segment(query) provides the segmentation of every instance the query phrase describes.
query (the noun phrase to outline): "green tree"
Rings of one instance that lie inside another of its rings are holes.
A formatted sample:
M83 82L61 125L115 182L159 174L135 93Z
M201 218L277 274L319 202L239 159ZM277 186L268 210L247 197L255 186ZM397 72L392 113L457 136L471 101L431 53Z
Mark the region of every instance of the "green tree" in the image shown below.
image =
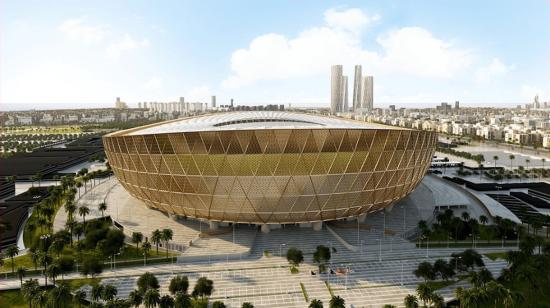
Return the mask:
M417 286L417 293L418 297L424 304L426 307L428 300L429 302L433 295L433 289L426 283L422 283Z
M406 308L418 308L418 300L416 296L411 294L408 294L404 299L404 304Z
M161 245L162 239L162 232L158 229L157 229L151 233L151 239L152 243L156 245L156 251L158 255L158 250L160 243Z
M73 300L74 304L80 308L87 303L86 298L86 292L83 290L78 290L74 292Z
M17 271L17 275L20 280L20 284L21 288L23 284L23 278L25 277L27 269L23 267L18 267Z
M187 294L183 293L179 292L181 293L177 293L175 297L175 306L179 308L190 308L192 303L191 301L191 297Z
M249 302L244 302L241 307L242 308L254 308L254 305Z
M173 231L170 229L163 229L161 233L162 240L165 242L166 256L167 258L168 256L168 243L173 237Z
M14 257L18 255L19 251L18 247L16 245L12 245L8 247L7 247L5 252L7 256L11 259L11 263L12 273L16 272L15 271L15 268Z
M132 243L135 243L136 245L136 250L139 251L139 245L143 240L143 234L140 232L133 232L132 235Z
M62 281L58 283L56 287L52 288L48 293L48 301L51 307L69 307L72 297L70 287L67 283Z
M94 255L88 255L83 258L82 263L80 270L81 274L85 276L91 275L93 277L97 276L96 275L101 273L103 269L103 263L98 256Z
M118 292L117 288L111 285L107 285L109 284L103 286L103 289L101 293L101 299L105 300L103 301L108 301L113 300L116 296Z
M329 308L345 308L345 300L342 298L338 296L332 296L329 302Z
M212 308L226 308L226 305L221 301L216 301L212 303Z
M144 294L144 301L143 301L146 308L152 308L157 306L160 302L160 295L158 290L156 289L148 289Z
M93 285L91 291L91 295L92 301L96 302L97 301L102 298L101 297L103 292L103 288L104 286L100 284L95 284L97 285Z
M323 304L321 300L317 299L312 299L309 304L308 308L323 308Z
M173 298L169 295L165 295L160 298L159 305L160 308L171 308L175 307L175 302Z
M158 290L160 287L158 280L155 275L149 272L146 272L139 277L137 282L138 290L143 294L149 290L154 289Z
M192 294L194 297L199 296L202 298L209 297L214 289L213 285L213 281L204 277L200 277L197 281L194 287Z
M299 266L299 264L303 262L304 259L302 251L296 248L292 247L287 250L286 259L287 257L288 262L294 266Z
M137 290L134 290L129 293L128 298L130 305L136 307L136 308L140 306L142 304L143 300L143 298L142 293Z
M86 214L87 216L90 212L89 208L86 206L81 206L78 210L79 215L83 218L84 225L85 223L86 225Z
M107 209L107 204L105 202L101 202L98 207L98 208L101 212L102 213L102 217L104 217L104 213Z
M169 286L169 292L174 295L178 293L178 292L187 293L187 291L189 286L188 277L184 276L177 275L171 279Z
M33 307L33 300L35 296L35 295L40 289L39 285L38 280L34 279L31 279L24 282L21 287L21 292L22 294L24 299L29 303L29 307Z
M436 276L434 268L430 262L425 262L420 263L417 268L413 273L414 273L416 277L420 277L424 279L425 282L429 280L434 280Z
M148 254L151 248L151 244L147 241L147 237L146 240L143 244L142 247L143 252L144 252L145 262L146 264L147 260Z

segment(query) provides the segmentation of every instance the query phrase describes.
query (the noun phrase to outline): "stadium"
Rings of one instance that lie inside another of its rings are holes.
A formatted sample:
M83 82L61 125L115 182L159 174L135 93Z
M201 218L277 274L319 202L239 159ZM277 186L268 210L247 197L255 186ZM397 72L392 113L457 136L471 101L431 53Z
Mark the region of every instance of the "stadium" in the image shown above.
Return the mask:
M151 207L171 215L190 217L216 222L268 224L317 223L351 217L363 217L367 214L391 206L411 192L424 176L434 151L437 138L436 132L415 130L312 114L269 111L217 113L169 121L112 133L103 137L106 155L117 178L128 192Z

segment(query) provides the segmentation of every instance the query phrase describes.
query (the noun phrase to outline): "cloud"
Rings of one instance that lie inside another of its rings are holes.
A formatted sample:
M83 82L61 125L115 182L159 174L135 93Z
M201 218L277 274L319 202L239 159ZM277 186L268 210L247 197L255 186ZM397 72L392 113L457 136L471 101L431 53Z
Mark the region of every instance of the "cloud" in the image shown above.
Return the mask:
M490 64L485 66L481 67L475 72L474 79L477 83L484 84L493 82L497 78L508 73L509 72L514 69L513 65L508 66L503 63L497 58L493 58Z
M95 43L102 41L105 35L105 29L101 26L93 26L85 24L85 18L70 19L66 20L57 28L62 32L71 39L77 40L82 42L86 44L90 44Z
M386 72L406 73L415 76L428 77L447 78L451 77L461 70L469 65L471 60L470 51L463 49L456 48L450 43L434 37L428 30L418 27L404 27L377 38L377 42L384 48L384 54L379 61L380 69Z
M314 76L327 73L331 65L338 64L349 66L356 64L363 64L373 73L381 74L390 73L400 73L426 77L449 78L469 65L471 59L470 50L457 48L451 43L435 37L427 30L417 27L407 27L395 30L378 37L376 41L381 47L379 51L367 50L362 48L360 30L380 18L375 15L370 17L357 8L343 11L331 10L325 12L325 26L306 29L294 38L289 38L281 34L271 33L258 36L251 41L248 47L234 51L231 57L232 74L221 83L224 89L233 89L248 85L260 80L267 80Z
M130 34L125 34L123 38L119 41L111 44L106 48L106 53L107 57L113 59L117 59L121 57L125 53L132 50L148 46L150 42L146 39L136 40L129 35Z
M157 90L163 87L163 80L160 78L156 76L154 76L144 84L144 88L148 90Z
M362 10L354 8L356 9L351 9L340 11L333 9L327 10L324 14L325 21L329 27L337 29L341 29L350 31L358 33L362 30L368 25L380 20L380 16L377 14L370 16L366 15Z

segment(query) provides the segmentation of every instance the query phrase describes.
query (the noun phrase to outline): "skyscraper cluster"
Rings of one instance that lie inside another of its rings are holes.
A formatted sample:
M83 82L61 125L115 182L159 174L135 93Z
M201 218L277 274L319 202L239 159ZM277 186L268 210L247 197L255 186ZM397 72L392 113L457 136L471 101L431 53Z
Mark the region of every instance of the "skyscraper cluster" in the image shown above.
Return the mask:
M342 65L333 65L331 68L331 114L343 113L351 111L357 113L368 113L372 111L373 107L373 76L362 76L362 69L361 65L355 65L352 99L352 104L350 109L348 98L348 77L343 74L343 69Z

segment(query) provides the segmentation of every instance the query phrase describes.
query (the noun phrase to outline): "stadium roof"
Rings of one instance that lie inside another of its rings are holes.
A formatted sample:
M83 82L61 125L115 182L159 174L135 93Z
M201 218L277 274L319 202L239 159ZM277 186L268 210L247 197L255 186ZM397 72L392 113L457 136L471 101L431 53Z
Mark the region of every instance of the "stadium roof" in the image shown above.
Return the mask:
M140 135L166 133L211 131L230 130L248 130L271 129L314 129L318 128L339 129L404 129L394 127L339 118L326 116L298 113L275 111L244 111L242 112L235 112L208 114L201 116L186 118L165 122L127 131L127 135Z

